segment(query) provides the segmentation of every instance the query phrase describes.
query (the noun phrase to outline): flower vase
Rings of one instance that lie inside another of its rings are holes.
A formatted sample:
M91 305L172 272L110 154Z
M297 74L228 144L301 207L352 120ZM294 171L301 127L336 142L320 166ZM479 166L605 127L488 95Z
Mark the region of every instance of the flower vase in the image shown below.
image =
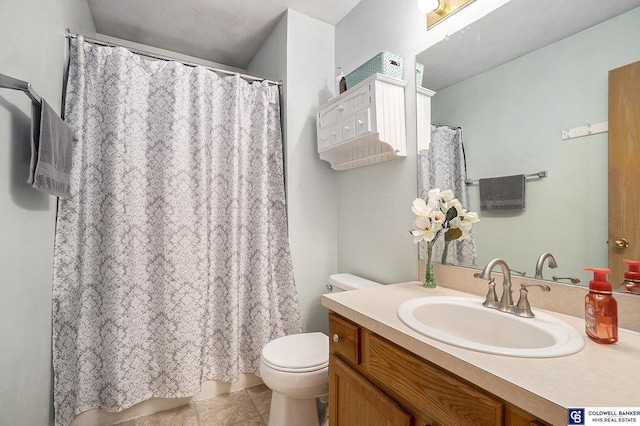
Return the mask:
M423 284L423 287L434 288L436 287L436 284L433 269L433 265L431 260L432 256L432 251L435 240L427 243L427 259L425 263L425 272Z
M423 283L423 287L434 288L436 287L435 277L434 276L433 265L431 261L427 261L425 267L425 274Z

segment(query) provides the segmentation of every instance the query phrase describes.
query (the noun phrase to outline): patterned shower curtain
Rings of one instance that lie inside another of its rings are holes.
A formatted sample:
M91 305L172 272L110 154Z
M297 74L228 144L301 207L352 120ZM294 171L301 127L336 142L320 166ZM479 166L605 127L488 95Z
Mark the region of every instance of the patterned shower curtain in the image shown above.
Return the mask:
M261 346L277 337L302 331L288 243L278 87L258 82L250 83L237 76L222 76L201 67L189 67L176 62L150 61L121 48L94 46L79 38L72 42L66 102L66 121L76 130L70 199L60 199L55 242L53 300L54 405L56 425L67 425L76 414L95 407L117 412L152 397L180 398L196 394L204 380L236 381L241 373L258 374Z
M447 126L437 126L431 125L431 142L428 149L420 150L418 154L418 189L419 197L426 199L428 191L434 188L451 189L464 208L471 210L466 182L466 165L461 128L453 129ZM477 253L472 229L470 239L450 242L448 252L448 263L460 266L477 267ZM432 260L440 262L444 244L441 237L434 246ZM426 249L421 242L419 250L419 259L426 260Z

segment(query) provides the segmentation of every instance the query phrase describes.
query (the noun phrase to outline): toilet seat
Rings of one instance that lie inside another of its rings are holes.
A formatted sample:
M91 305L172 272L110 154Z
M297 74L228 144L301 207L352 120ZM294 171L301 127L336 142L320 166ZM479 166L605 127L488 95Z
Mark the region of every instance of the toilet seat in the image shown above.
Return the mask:
M328 336L319 332L308 333L289 335L274 340L266 344L262 351L262 359L266 365L275 370L286 372L297 373L311 372L327 368L328 364L328 359L329 345Z

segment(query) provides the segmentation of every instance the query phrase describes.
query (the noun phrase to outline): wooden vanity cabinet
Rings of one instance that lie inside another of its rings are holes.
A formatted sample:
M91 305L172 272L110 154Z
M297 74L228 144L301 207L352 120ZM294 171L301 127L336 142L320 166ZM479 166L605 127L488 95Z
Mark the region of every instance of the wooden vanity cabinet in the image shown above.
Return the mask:
M339 358L332 354L329 361L330 379L329 403L330 411L329 421L331 425L403 426L413 426L413 417L400 406L351 368ZM331 407L336 408L331 411Z
M374 425L441 426L482 426L539 426L547 424L522 410L507 403L441 368L334 313L329 313L330 352L329 375L329 420L331 426L369 426Z

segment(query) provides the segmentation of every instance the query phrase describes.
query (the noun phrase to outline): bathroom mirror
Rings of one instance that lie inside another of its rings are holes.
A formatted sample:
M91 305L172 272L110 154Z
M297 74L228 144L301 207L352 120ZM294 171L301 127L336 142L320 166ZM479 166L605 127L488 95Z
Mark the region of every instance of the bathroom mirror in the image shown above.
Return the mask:
M640 60L640 0L616 2L620 9L605 11L611 14L593 21L577 19L582 7L595 7L592 2L570 5L566 14L560 11L537 13L531 8L544 8L544 4L523 0L513 0L502 7L416 56L416 62L424 64L423 86L436 92L431 99L431 122L462 127L468 178L477 183L468 185L470 210L478 211L482 221L474 226L479 268L495 257L503 257L512 269L533 277L538 256L545 252L552 252L559 267L551 270L545 262L543 277L549 280L556 276L560 282L570 283L570 278L578 278L581 285L587 285L592 276L583 270L584 266L606 267L608 262L607 227L608 173L606 132L563 140L562 131L608 122L608 71ZM524 210L511 212L488 212L480 210L478 179L519 174L534 174L546 170L548 177L526 179L525 188L526 205ZM572 35L562 33L563 23L558 16L583 22L585 26ZM417 116L418 127L429 124ZM620 283L612 278L614 289Z

